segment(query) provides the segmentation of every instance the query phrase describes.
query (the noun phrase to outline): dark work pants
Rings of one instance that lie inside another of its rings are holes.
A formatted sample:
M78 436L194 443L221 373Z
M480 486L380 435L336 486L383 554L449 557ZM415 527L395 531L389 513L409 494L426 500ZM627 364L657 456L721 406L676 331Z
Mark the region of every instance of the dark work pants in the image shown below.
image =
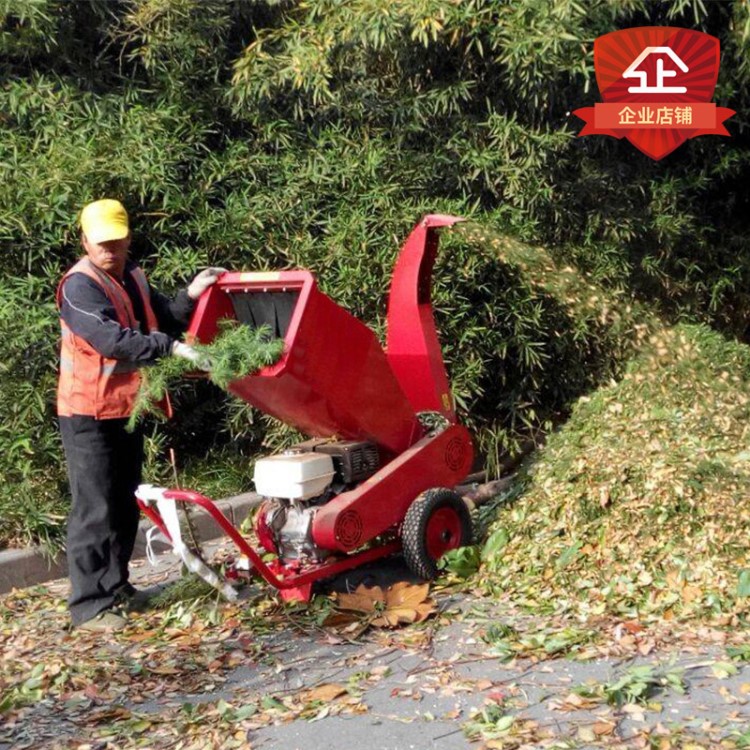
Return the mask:
M73 624L77 626L112 606L118 593L128 582L128 563L132 555L140 513L133 493L140 482L143 457L143 435L137 428L132 434L125 431L126 419L97 420L87 416L59 417L72 497L72 504L67 527L67 554L71 592L68 604Z

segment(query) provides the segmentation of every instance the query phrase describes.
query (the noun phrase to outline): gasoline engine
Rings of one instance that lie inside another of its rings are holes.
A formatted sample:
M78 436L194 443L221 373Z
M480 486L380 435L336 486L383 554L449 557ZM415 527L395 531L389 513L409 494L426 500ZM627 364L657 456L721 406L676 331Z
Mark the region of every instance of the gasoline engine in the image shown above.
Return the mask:
M376 472L380 465L378 446L371 442L332 441L313 439L292 447L281 454L260 459L255 463L254 480L256 491L265 498L258 511L255 522L258 539L265 550L277 554L281 560L320 563L332 553L315 544L312 533L313 519L319 508L341 493L350 490Z

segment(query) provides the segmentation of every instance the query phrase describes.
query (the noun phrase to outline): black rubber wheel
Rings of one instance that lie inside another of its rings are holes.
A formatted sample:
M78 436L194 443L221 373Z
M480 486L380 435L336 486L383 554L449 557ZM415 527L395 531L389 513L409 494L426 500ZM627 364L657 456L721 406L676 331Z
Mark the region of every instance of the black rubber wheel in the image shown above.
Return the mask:
M423 579L430 580L435 578L438 572L438 561L446 551L469 545L472 538L472 523L468 508L458 493L446 488L433 488L418 496L409 507L402 526L401 536L405 561L412 572Z

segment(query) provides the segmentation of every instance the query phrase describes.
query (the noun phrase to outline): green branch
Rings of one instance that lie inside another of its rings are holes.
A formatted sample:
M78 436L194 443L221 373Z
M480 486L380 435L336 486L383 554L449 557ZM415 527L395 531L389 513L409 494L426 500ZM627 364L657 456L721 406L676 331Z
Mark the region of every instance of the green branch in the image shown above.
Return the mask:
M219 334L209 345L193 344L194 348L204 354L211 364L209 375L210 380L225 391L233 381L254 373L263 367L276 363L283 353L284 343L282 339L273 339L267 326L253 328L230 321L221 321ZM133 411L128 422L127 429L132 432L141 417L149 413L161 416L157 405L166 395L170 386L186 374L196 370L194 363L178 357L165 357L149 368L142 370L142 378Z

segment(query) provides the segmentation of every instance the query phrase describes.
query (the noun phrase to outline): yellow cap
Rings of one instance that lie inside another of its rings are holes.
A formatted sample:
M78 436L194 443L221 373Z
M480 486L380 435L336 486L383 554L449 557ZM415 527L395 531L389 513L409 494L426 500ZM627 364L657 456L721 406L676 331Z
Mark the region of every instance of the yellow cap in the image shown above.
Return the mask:
M122 239L128 236L129 232L128 216L124 207L119 201L111 199L103 199L87 204L82 210L80 220L82 230L89 241L97 244L108 241Z

